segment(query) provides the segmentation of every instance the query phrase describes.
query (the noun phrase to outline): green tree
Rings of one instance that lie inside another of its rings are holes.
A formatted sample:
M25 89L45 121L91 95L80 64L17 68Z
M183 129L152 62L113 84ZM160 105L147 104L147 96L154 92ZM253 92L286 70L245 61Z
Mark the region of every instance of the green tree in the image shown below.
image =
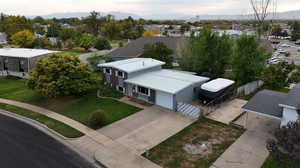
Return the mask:
M35 26L35 31L37 34L44 35L46 34L44 27L40 26Z
M292 70L294 70L295 66L293 64L289 64L284 62L272 65L264 69L261 79L262 80L264 81L265 85L266 86L271 89L280 89L285 87L288 86L288 77Z
M190 25L188 24L183 24L182 26L181 24L180 30L183 35L186 31L190 31Z
M31 32L28 30L25 30L21 31L17 33L11 37L12 41L14 44L24 48L25 47L32 47L32 45L35 39L35 35Z
M112 48L108 40L104 38L101 38L97 39L97 40L95 44L95 48L99 50L110 50Z
M21 16L13 16L1 15L0 32L5 32L9 39L12 35L13 35L23 30L28 30L32 32L34 31L34 27L33 24L30 19L25 18L27 17Z
M46 36L49 37L58 37L60 32L62 29L60 25L58 24L54 24L56 23L52 24L48 27L48 30Z
M116 23L116 21L114 20L110 20L110 21L106 23L103 27L103 32L104 36L106 36L108 38L112 40L113 39L115 39L120 38L121 26L120 24Z
M100 29L101 26L103 22L103 18L101 17L100 13L99 13L95 11L91 12L89 16L83 19L83 22L86 26L87 33L88 32L92 34L97 37L99 35Z
M35 67L30 73L30 77L28 81L28 87L46 97L52 98L62 96L81 96L89 92L88 91L97 87L97 81L95 77L92 73L87 64L82 64L77 56L66 54L52 54L45 58L39 59Z
M36 38L33 42L32 46L35 48L51 48L52 46L51 42L46 38Z
M249 36L243 35L236 40L236 46L235 44L232 61L233 78L237 81L239 85L254 81L258 79L261 75L263 71L265 64L266 60L270 57L270 53L267 52L267 51L262 45L256 38L255 36Z
M214 33L208 29L204 29L200 35L194 35L188 40L186 45L183 50L182 56L182 60L179 65L185 70L200 73L207 72L211 73L215 77L221 77L225 73L225 69L227 65L228 65L230 61L230 57L232 53L232 42L229 37L225 35L221 37Z
M36 16L32 21L35 23L40 23L38 24L45 25L46 24L46 20L42 17L40 16Z
M85 49L86 50L87 50L95 45L96 39L93 35L85 33L78 39L78 41L77 42L79 46Z
M69 28L63 28L59 33L59 38L62 40L64 48L65 47L72 48L73 46L73 42L82 35L81 34L81 33L76 30L77 29Z
M172 58L173 51L167 47L164 43L158 42L159 43L150 44L146 44L144 47L144 51L142 56L146 58L151 58L162 61L166 63L163 67L166 68L170 68L174 67L172 66L173 60L173 56Z

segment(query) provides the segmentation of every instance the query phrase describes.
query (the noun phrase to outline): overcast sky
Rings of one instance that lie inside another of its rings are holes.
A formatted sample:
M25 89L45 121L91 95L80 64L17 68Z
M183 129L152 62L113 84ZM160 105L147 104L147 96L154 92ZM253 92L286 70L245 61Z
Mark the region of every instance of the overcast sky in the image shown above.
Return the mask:
M53 13L74 12L88 12L92 10L106 12L113 11L126 12L141 15L153 15L173 13L192 14L248 14L251 10L249 0L0 0L0 13L27 15L27 16L34 15L44 15ZM300 0L278 0L278 11L300 10Z

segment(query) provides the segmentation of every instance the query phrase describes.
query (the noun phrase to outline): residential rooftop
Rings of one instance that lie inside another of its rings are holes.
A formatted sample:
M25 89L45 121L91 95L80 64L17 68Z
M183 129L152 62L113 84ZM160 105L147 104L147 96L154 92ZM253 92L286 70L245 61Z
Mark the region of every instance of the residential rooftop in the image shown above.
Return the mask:
M286 97L283 101L279 103L281 106L284 105L292 107L298 109L300 109L300 83L296 85L288 92L288 93Z
M100 67L111 67L125 72L130 73L147 69L158 66L161 66L165 64L165 63L154 59L148 58L132 58L134 59L130 59L113 62L101 64L97 65Z
M59 51L55 51L43 49L37 49L19 48L0 48L0 56L13 57L26 58L30 58L38 56L45 55L58 52Z
M174 94L194 84L200 83L201 82L205 82L209 80L209 78L198 76L193 75L178 71L169 70L163 69L164 70L160 70L146 73L142 75L128 79L124 82L128 83L141 86L144 87L157 90L168 93Z
M259 113L264 115L271 116L279 118L283 117L282 116L282 108L278 105L285 100L288 94L274 91L268 90L264 90L259 92L246 104L241 108L245 110L245 111Z
M179 57L181 56L177 55L177 52L183 44L185 40L184 39L183 37L141 37L141 38L134 40L130 42L126 45L120 48L116 49L108 54L107 56L112 58L117 57L133 58L141 56L144 50L145 43L146 44L153 44L159 42L161 42L165 44L168 48L173 50L174 54L173 52L174 57Z

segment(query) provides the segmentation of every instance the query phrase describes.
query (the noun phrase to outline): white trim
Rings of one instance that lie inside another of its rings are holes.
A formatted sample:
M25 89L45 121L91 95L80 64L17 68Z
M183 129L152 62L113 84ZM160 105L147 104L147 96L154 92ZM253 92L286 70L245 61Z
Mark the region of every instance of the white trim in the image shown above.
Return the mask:
M263 116L275 119L280 120L281 120L283 119L275 116L274 116L266 114L253 111L244 109L241 109L244 111L249 113L253 113Z
M298 109L292 106L281 104L278 105L281 107L283 107L297 110Z
M151 89L147 87L141 86L136 86L138 87L142 87L148 89L148 94L146 94L139 92L139 89L137 87L137 93L147 96L148 96L152 95L150 93Z

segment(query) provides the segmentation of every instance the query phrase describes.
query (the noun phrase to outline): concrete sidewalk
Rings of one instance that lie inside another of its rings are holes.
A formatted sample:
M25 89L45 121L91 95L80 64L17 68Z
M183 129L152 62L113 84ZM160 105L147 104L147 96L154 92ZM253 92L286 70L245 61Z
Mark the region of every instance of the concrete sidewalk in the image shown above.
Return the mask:
M240 115L242 114L242 109L241 111L242 106L244 106L247 102L247 101L239 99L234 99L233 101L227 102L217 109L211 113L206 116L207 118L224 123L225 124L229 124Z
M84 144L79 150L86 148L86 141L89 140L90 144L89 148L94 150L89 154L94 155L95 159L109 168L121 168L119 167L126 168L160 168L159 166L153 163L140 155L136 154L136 152L129 148L96 131L91 129L84 125L76 121L64 116L49 110L36 106L16 101L4 99L0 99L0 103L3 103L30 110L37 113L42 114L54 119L62 122L80 131L86 135L78 139L73 143L72 140L67 140L76 147L78 147L78 144Z
M249 114L247 124L247 131L234 143L218 158L211 168L260 168L269 154L266 148L266 141L273 136L273 131L280 126L280 121L260 116L253 114ZM241 119L242 120L246 119L244 115ZM241 123L247 123L242 121Z

